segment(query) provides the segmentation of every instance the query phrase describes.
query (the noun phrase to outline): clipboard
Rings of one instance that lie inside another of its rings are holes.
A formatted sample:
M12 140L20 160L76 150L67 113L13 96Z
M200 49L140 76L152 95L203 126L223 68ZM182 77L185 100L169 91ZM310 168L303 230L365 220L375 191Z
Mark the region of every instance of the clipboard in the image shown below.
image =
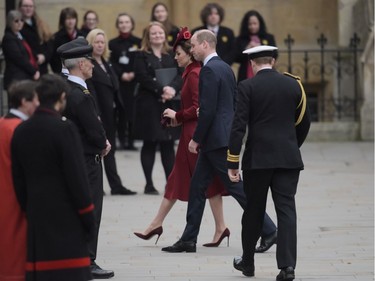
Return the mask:
M169 85L177 75L177 68L162 68L158 69L155 69L155 75L156 79L163 87Z

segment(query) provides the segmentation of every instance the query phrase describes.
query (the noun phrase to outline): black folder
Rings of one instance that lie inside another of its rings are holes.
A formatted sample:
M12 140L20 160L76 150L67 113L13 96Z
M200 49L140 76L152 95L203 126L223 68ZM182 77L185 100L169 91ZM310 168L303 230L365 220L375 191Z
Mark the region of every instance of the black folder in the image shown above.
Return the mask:
M155 75L156 79L163 87L169 85L177 75L177 68L162 68L158 69L155 69Z

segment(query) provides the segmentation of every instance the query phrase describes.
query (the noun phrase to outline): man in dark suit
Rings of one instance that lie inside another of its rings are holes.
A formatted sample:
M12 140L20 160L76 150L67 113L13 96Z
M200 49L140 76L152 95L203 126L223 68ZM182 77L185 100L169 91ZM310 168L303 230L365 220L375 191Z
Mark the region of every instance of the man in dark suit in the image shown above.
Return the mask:
M215 3L208 3L202 10L200 16L203 25L193 29L193 33L198 30L207 29L212 31L216 35L217 39L217 43L216 50L221 59L231 66L234 60L235 38L233 30L227 27L220 25L224 19L225 12L223 8L219 4Z
M60 55L64 65L68 69L69 74L67 79L71 89L67 94L67 106L64 115L76 124L79 131L83 146L86 169L89 179L91 193L95 207L95 217L97 226L95 238L89 241L89 247L91 262L91 270L93 277L102 279L114 277L114 272L110 270L103 270L95 262L97 250L98 238L102 211L103 191L102 157L106 156L110 150L111 146L106 137L106 135L98 114L94 98L87 88L86 80L92 77L92 73L93 65L91 61L92 46L89 46L87 41L83 38L79 38L60 46Z
M198 153L198 148L200 151L195 170L191 180L187 216L187 223L181 239L172 246L161 249L168 252L196 252L196 244L206 199L205 194L207 187L212 180L215 174L219 175L227 190L239 203L243 209L246 205L246 199L241 182L233 183L228 179L226 157L230 130L234 113L234 101L237 90L236 82L234 74L230 66L220 59L217 54L215 49L217 40L215 35L210 30L199 30L191 37L191 51L195 59L204 63L199 78L199 105L200 103L198 123L193 137L189 144L189 151L192 153ZM270 223L265 226L263 231L265 235L276 231L276 227L266 214L266 220Z
M295 277L294 270L296 263L296 220L295 197L300 171L304 168L299 148L306 138L310 125L310 117L306 102L306 96L298 77L280 74L272 68L275 62L277 48L270 46L259 46L243 51L248 54L255 75L254 78L240 82L237 106L231 132L228 153L228 176L233 183L241 181L238 168L243 137L248 126L248 134L245 151L242 159L243 183L248 203L242 218L242 240L243 256L234 259L233 266L247 276L254 276L254 252L256 243L260 235L267 198L268 189L271 188L273 199L278 220L278 239L276 255L278 267L281 271L276 278L277 281L292 281Z

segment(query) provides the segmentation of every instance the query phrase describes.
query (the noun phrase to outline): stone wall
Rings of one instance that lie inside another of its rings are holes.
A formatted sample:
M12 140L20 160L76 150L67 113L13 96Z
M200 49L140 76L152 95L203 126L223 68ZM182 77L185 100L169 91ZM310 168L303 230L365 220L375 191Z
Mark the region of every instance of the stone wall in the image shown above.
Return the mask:
M223 24L233 29L237 36L242 17L249 10L254 9L259 11L265 19L269 32L275 35L277 45L281 49L286 49L284 40L290 33L294 39L293 49L318 48L317 39L323 32L328 39L327 48L347 47L354 31L363 30L363 20L367 18L373 21L373 0L367 0L262 0L217 0L216 2L223 6L226 12ZM127 12L135 18L136 23L135 34L140 37L144 28L149 22L151 9L156 1L151 0L35 0L39 14L48 24L52 32L56 32L60 10L66 7L70 6L76 9L79 15L79 27L82 23L83 14L89 9L95 10L99 14L100 22L99 26L107 32L109 39L118 35L115 26L115 19L118 13ZM374 84L373 45L361 41L363 47L367 46L367 50L363 56L363 81L362 85L365 101L361 113L361 124L340 122L322 123L313 124L309 140L349 140L361 138L366 140L373 139L374 130ZM189 2L181 0L165 0L163 1L169 8L171 21L179 26L186 26L193 28L201 24L199 14L204 5L213 0L190 0ZM5 26L5 1L0 1L0 26ZM280 63L285 62L285 58L281 56ZM362 33L358 35L367 42ZM0 29L0 39L4 30ZM238 65L233 65L235 72ZM364 36L368 38L369 31ZM363 10L364 5L369 5Z
M316 45L316 38L324 32L329 40L329 44L336 45L338 40L338 30L337 19L338 15L337 0L285 0L281 1L273 0L218 0L217 2L225 8L226 14L223 24L233 29L237 36L242 17L248 10L257 9L264 17L270 33L275 35L277 44L283 49L284 45L283 41L289 33L295 38L295 45L303 47ZM135 18L136 24L135 34L141 36L144 28L150 20L150 12L155 0L83 0L79 1L71 0L35 0L39 14L46 21L53 32L57 31L59 14L61 9L68 6L75 8L79 15L79 25L81 25L83 15L88 8L97 11L100 18L100 27L106 31L110 38L116 36L115 19L118 13L127 12ZM164 0L169 8L172 21L179 26L195 27L201 24L199 14L204 5L213 0L192 0L188 2L181 0ZM4 26L5 1L0 1L0 24ZM0 30L1 37L4 30Z

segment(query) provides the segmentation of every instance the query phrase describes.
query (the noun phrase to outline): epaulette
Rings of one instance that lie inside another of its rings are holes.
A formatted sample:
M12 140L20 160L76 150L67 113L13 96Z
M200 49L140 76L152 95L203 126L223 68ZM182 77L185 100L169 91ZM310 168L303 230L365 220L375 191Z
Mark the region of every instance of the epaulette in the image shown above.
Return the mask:
M284 72L283 74L290 77L295 78L293 79L300 80L301 82L301 78L298 76L296 76L288 72Z

